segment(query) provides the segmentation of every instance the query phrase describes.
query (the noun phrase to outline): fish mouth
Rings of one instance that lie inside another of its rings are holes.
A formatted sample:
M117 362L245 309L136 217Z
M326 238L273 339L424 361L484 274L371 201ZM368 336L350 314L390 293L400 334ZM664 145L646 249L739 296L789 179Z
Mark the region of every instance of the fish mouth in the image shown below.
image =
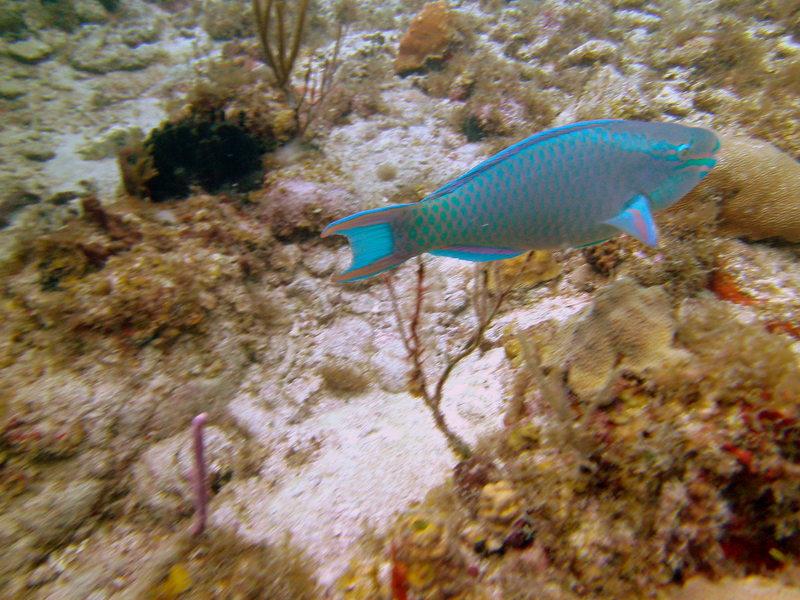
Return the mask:
M714 152L709 152L707 153L703 153L691 155L684 160L676 169L680 171L697 173L702 178L706 176L711 169L717 164L717 159Z

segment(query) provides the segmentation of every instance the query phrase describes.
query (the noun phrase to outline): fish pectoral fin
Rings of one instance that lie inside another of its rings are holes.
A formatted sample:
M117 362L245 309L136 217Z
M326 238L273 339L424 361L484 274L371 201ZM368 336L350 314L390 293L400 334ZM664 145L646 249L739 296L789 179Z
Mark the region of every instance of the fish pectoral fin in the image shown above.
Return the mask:
M491 247L471 246L452 246L429 251L431 255L454 258L476 262L485 262L510 258L517 256L526 252L515 249Z
M651 212L648 199L642 195L637 195L620 214L604 222L615 227L633 236L643 243L654 248L658 243L658 231Z

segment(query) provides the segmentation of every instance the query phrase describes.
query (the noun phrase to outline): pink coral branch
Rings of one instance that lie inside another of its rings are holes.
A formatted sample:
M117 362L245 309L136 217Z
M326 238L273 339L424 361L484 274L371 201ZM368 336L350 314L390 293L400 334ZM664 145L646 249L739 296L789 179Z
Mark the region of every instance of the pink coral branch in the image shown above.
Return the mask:
M207 413L201 413L192 419L192 429L194 460L194 467L192 473L192 484L194 489L196 520L192 528L192 535L197 536L203 533L205 529L207 516L208 494L207 469L204 454L204 428L208 417Z

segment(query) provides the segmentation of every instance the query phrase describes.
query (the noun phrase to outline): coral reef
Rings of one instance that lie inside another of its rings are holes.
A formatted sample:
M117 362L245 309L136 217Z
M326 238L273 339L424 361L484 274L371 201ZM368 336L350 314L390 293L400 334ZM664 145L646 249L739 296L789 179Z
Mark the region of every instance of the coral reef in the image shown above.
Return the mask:
M166 578L147 593L146 597L168 600L180 597L182 592L187 592L192 596L211 599L268 597L277 600L315 600L321 597L321 591L309 567L308 559L301 553L287 544L269 547L244 543L229 532L216 532L199 548L188 551L185 557L176 557L175 563Z
M161 441L149 447L133 467L133 500L148 509L151 514L168 522L173 522L178 518L192 513L193 491L191 487L192 453L190 442L190 432L185 432ZM242 452L241 443L219 428L211 426L204 433L206 462L211 489L218 492L228 480L232 479L234 471L242 466Z
M470 590L471 597L508 596L536 588L545 597L637 597L700 572L738 574L751 569L774 569L795 552L800 526L792 506L798 501L797 460L790 441L797 433L797 387L800 367L786 340L755 324L742 324L725 304L708 297L687 301L674 315L662 289L640 289L624 280L603 291L594 306L563 329L576 332L559 343L561 359L551 360L553 340L540 325L530 331L539 341L545 370L566 368L570 371L600 355L610 335L623 357L604 402L587 397L583 379L573 375L566 382L577 397L563 396L564 410L574 414L583 436L565 444L563 420L543 419L549 407L541 396L551 392L538 380L525 396L525 409L509 422L507 430L484 440L471 459L455 468L454 481L432 492L422 504L401 517L384 538L382 554L365 562L359 557L340 582L346 591L362 590L351 597L365 597L364 586L377 595L382 586L403 590L407 597L436 597ZM368 581L369 563L383 575ZM588 387L592 393L608 382L604 379ZM729 339L748 340L747 344L731 345ZM650 356L645 369L639 359Z
M546 251L534 251L530 255L524 254L515 258L495 263L487 272L488 278L487 287L489 292L494 294L499 293L505 288L509 286L520 288L531 288L541 283L556 278L561 272L561 266L554 258L552 252Z
M624 261L628 252L626 246L624 238L618 237L600 244L583 249L582 253L587 262L599 273L607 276L612 273L617 266Z
M685 353L665 351L675 333L668 296L658 287L643 289L631 280L619 279L598 293L592 308L584 320L577 320L556 334L543 339L534 332L542 357L542 365L546 370L567 364L567 382L571 390L579 397L586 400L595 399L604 403L607 399L598 397L607 391L610 383L617 373L624 372L643 377L655 367L664 368L667 364L676 368L689 360Z
M266 189L258 199L261 217L271 226L274 235L282 239L290 239L298 237L306 237L317 234L330 222L356 212L359 208L358 200L346 191L332 184L323 184L297 179L283 179Z
M757 252L750 246L738 240L728 240L718 246L714 272L709 284L709 289L722 299L738 305L749 307L765 325L769 330L790 335L800 339L800 310L796 299L800 289L800 280L793 269L796 259L784 255L778 250L771 248L764 248ZM782 273L781 279L776 281L771 273Z
M797 587L779 582L760 576L750 576L743 578L725 578L718 582L711 582L704 578L697 577L688 582L684 589L674 596L675 600L766 600L770 599L779 600L797 600L800 596Z
M143 219L106 210L91 200L84 200L84 217L70 221L60 232L37 238L33 253L19 248L20 255L5 264L9 277L5 289L5 300L10 310L5 326L7 339L12 341L4 346L10 357L23 350L40 329L64 335L53 348L66 357L71 349L79 352L83 344L99 338L112 339L124 346L139 347L151 343L167 343L183 333L200 329L207 315L220 304L213 291L228 282L252 277L258 269L256 260L246 257L262 256L271 240L270 232L237 219L235 207L207 197L195 197L175 218L184 223L178 227L164 226L147 218ZM228 222L221 226L215 215L227 213Z
M327 2L235 1L0 0L0 188L0 375L0 539L0 596L16 597L523 598L617 598L680 594L783 593L799 585L798 341L800 337L797 164L800 153L800 11L791 0L691 2L601 1ZM592 248L537 253L478 268L445 260L395 271L389 294L379 280L341 287L328 281L350 257L340 244L315 237L328 222L362 209L416 200L492 152L548 126L601 117L682 120L726 133L719 164L685 202L657 218L662 242L652 249L625 235ZM208 468L212 492L204 535L190 535L188 423L199 412L208 412ZM110 159L119 150L125 197L112 201L118 180ZM287 531L307 553L276 543ZM354 546L364 520L377 529ZM352 568L334 583L353 551ZM723 577L703 587L697 577Z
M251 9L243 2L229 2L214 0L206 0L203 4L203 27L213 40L230 40L247 36L252 28L253 15Z

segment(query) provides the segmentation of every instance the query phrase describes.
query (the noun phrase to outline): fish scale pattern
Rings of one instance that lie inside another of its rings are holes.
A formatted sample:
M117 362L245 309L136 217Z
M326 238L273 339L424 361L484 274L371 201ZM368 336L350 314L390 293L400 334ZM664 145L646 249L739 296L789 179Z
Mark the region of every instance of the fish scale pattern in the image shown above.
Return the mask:
M443 196L423 201L413 211L416 215L409 225L409 253L449 247L477 246L528 249L532 247L549 248L588 244L613 236L617 230L603 223L620 212L631 198L653 186L653 182L666 175L665 168L674 168L651 151L659 145L645 134L631 130L627 122L611 122L607 125L572 131L530 146L487 168L469 181Z
M532 230L539 233L541 247L556 247L563 244L562 240L577 236L583 239L597 229L596 223L590 223L592 213L591 190L595 189L601 197L613 192L604 179L595 177L599 158L607 156L615 144L620 145L621 139L598 136L582 131L534 147L488 169L477 177L445 196L419 203L409 222L404 224L410 252L458 246L494 246L508 248L528 248ZM613 212L600 212L607 218L613 216Z

